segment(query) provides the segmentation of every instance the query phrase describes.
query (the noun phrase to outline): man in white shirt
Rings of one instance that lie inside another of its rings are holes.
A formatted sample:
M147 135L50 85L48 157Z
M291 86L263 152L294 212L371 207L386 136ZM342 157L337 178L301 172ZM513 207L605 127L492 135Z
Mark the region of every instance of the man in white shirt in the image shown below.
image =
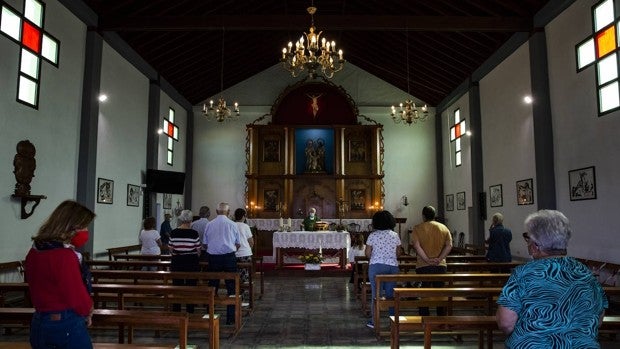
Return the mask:
M228 216L230 212L230 207L228 203L220 203L216 211L218 216L208 223L204 231L202 243L207 252L208 264L208 271L238 272L235 252L240 248L240 233L237 224L231 220ZM234 324L235 314L235 310L234 305L228 305L226 324ZM234 280L225 280L228 295L235 295L235 290ZM209 286L214 286L217 292L219 285L219 280L209 280Z

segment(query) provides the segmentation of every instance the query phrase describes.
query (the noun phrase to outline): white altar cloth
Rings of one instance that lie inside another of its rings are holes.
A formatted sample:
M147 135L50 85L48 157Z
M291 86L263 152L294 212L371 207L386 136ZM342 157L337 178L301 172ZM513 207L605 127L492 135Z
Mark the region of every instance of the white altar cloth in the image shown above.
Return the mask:
M350 236L349 232L321 231L315 232L295 231L293 232L274 232L273 237L273 246L276 248L298 248L315 249L319 248L336 249L349 249L351 244Z
M259 230L271 231L275 231L279 230L280 223L278 218L274 219L268 219L252 218L247 220L250 226L255 226ZM372 223L372 219L342 219L342 224L346 227L351 223L355 223L359 225L361 231L368 231L368 226ZM303 219L291 219L292 230L300 229ZM340 220L338 219L327 219L321 218L321 221L325 221L330 223L334 223L338 224ZM287 225L288 218L283 218L283 223Z

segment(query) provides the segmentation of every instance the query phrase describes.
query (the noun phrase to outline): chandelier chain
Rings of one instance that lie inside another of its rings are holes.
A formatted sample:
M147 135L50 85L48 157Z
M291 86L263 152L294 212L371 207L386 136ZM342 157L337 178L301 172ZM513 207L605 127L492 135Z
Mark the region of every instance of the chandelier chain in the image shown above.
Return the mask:
M240 115L239 107L237 102L234 103L234 109L231 110L227 105L226 101L223 97L224 83L225 38L225 27L222 27L221 61L220 70L220 96L216 105L212 99L209 103L209 107L205 103L203 106L203 115L209 120L215 120L219 122L238 119Z

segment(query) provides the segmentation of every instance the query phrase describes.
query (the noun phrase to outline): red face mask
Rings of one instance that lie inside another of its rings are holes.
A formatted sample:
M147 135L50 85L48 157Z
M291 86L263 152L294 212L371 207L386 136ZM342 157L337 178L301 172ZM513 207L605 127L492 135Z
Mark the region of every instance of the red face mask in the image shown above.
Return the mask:
M85 245L85 243L88 241L89 235L87 228L83 230L79 230L75 232L77 233L72 237L71 241L71 245L72 245L77 248L80 248Z

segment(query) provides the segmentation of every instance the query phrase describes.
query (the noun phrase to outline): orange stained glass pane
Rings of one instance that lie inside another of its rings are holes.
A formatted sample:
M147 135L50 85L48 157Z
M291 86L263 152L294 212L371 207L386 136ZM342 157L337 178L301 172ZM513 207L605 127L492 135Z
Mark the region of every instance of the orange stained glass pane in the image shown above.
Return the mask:
M172 123L168 123L168 127L167 134L169 137L173 137L174 133L174 125Z
M456 125L455 126L455 134L456 138L462 137L461 136L461 125L460 123Z
M22 41L23 45L35 52L40 54L41 31L34 26L24 20L23 24Z
M616 47L616 31L615 24L607 29L601 32L596 35L597 51L597 58L599 59L604 56L613 51Z

